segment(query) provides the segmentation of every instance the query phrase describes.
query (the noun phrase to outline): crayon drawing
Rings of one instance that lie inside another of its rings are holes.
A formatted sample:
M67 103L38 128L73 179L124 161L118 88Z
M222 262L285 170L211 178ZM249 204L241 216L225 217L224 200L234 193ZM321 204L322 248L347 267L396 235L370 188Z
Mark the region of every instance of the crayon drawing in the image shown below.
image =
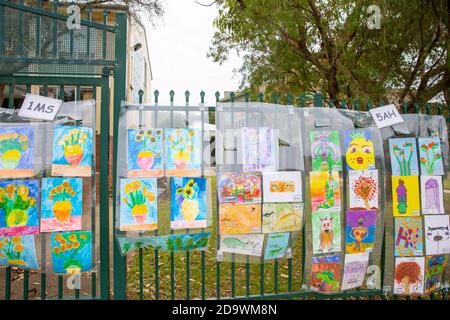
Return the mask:
M20 127L0 127L0 178L24 178L33 176L34 152L34 128L30 126L24 126Z
M316 291L323 293L333 293L339 291L340 273L340 256L338 253L337 255L321 256L311 258L312 266L311 270L310 287L311 290Z
M78 274L90 270L92 267L92 235L91 231L76 231L72 232L51 233L51 248L53 269L54 273L63 274Z
M342 171L342 163L340 146L339 133L338 131L311 131L310 134L311 151L312 161L312 171Z
M425 292L428 293L439 289L441 286L443 278L443 274L448 260L448 255L436 255L434 256L427 256L425 262L425 271L426 269L425 278Z
M377 214L376 210L363 211L365 210L359 210L357 211L347 211L346 220L346 233L345 237L346 241L346 253L350 254L355 253L371 252L374 245L375 237Z
M243 170L244 172L255 171L276 171L277 162L276 155L277 139L275 138L275 134L272 128L268 127L253 128L249 127L243 127L241 136L242 142Z
M432 138L418 138L421 173L423 175L444 175L444 171L443 164L441 146L439 137L434 137Z
M276 259L283 258L286 254L287 250L289 246L290 232L284 233L272 233L268 235L268 239L265 250L264 257L265 260Z
M5 265L21 267L21 268L39 270L39 264L37 260L35 244L34 235L24 235L22 236L0 237L0 265Z
M303 203L263 203L262 228L262 232L264 233L296 231L300 231L302 227L303 211Z
M366 130L360 129L358 130L354 130L344 131L344 142L346 153L346 158L347 168L350 170L362 170L375 169L375 163L374 146L371 140L371 133Z
M313 254L329 253L334 252L341 252L341 231L340 212L316 212L312 214L312 226Z
M416 295L423 294L424 290L424 257L409 257L405 258L396 258L395 261L394 291L394 294L403 295Z
M443 194L442 176L420 176L421 184L421 196L422 214L444 214L444 203L443 199L444 193Z
M355 210L367 210L378 209L378 196L379 192L378 175L378 170L350 170L349 173L349 195L350 209Z
M450 234L449 215L425 215L424 218L424 227L425 237L426 255L450 254Z
M321 210L325 210L329 209L336 210L340 210L341 204L340 194L339 177L339 173L336 171L322 171L318 172L310 172L311 203L312 207L311 211L314 212Z
M239 204L244 204L261 203L261 197L262 193L261 188L261 175L258 173L245 173L232 172L221 174L219 179L218 188L219 203L222 204L226 203Z
M396 217L395 220L395 233L394 237L395 245L395 256L419 256L423 255L423 244L422 217Z
M404 176L419 175L418 156L416 145L416 138L396 138L394 139L389 139L390 156L391 162L392 176Z
M144 128L142 129L128 129L127 141L128 149L127 163L128 171L128 177L159 177L163 176L163 167L162 156L163 152L162 147L163 130L159 128Z
M219 210L219 216L220 234L236 234L259 233L261 232L261 205L257 204L245 204L243 205L220 205Z
M419 179L418 176L392 176L392 182L393 216L416 216L420 215Z
M177 128L169 128L165 130L165 148L166 154L165 154L166 176L188 176L196 177L201 175L202 139L201 131L199 129Z
M347 290L355 288L362 286L365 276L369 260L369 252L364 253L348 254L345 255L344 270L342 283L341 290Z
M218 254L223 253L233 253L247 255L257 256L261 256L264 242L264 234L255 234L239 235L220 235L220 249Z
M302 201L302 179L300 171L280 171L278 172L265 172L263 175L263 190L264 202L298 202Z

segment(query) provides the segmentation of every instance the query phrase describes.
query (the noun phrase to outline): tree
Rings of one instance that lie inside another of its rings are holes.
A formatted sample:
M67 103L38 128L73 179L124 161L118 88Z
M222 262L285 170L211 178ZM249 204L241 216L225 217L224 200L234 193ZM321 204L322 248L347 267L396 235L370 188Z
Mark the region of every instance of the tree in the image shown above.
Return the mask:
M373 177L369 176L364 176L360 175L354 182L352 186L352 189L356 197L361 198L364 202L366 210L371 210L370 206L369 201L373 200L376 193L378 187L377 182Z

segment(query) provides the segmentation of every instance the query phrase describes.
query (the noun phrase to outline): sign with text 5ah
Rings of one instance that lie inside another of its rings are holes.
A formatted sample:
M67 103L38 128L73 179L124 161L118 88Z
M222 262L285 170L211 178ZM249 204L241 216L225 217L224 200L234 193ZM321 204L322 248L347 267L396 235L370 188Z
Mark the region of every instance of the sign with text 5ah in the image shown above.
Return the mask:
M387 105L369 110L378 128L382 128L392 126L396 124L402 123L404 122L400 114L394 104L389 104L391 105Z
M61 100L51 98L32 94L26 94L24 101L19 112L19 116L29 118L53 121L57 114L63 101Z

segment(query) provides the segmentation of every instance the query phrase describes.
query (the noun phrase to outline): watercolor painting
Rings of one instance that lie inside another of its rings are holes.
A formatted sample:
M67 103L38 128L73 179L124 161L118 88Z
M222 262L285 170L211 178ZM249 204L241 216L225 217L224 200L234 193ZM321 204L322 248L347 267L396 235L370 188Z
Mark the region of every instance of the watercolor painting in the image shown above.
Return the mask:
M310 287L311 290L316 291L323 293L334 293L339 291L340 275L340 256L338 253L337 255L321 256L311 258L312 266L311 270Z
M300 171L279 171L277 172L265 172L263 175L263 192L264 202L298 202L302 201L302 177Z
M310 134L311 151L312 161L312 171L342 171L342 163L340 146L339 131L311 131Z
M165 154L166 176L198 177L201 173L202 149L202 135L200 129L176 128L165 129Z
M395 228L394 226L395 233L394 237L395 245L395 256L419 256L423 255L423 228L422 219L419 215L419 217L399 217L395 218Z
M419 185L419 176L392 176L392 188L393 216L420 216L420 208Z
M367 130L360 129L356 130L352 130L344 131L344 142L346 153L346 161L348 170L362 170L375 169L375 161L374 146L371 140L371 133Z
M311 203L311 211L314 212L321 210L326 210L330 209L335 210L340 210L341 206L340 192L339 177L339 173L336 171L321 171L319 172L310 172Z
M284 233L272 233L268 235L268 239L265 250L264 257L265 260L276 259L283 258L286 254L287 250L289 246L290 232Z
M277 147L276 143L278 142L273 129L269 127L262 127L258 128L244 127L241 134L242 144L242 152L243 160L242 158L243 170L244 172L259 171L276 171L277 163L276 151Z
M344 269L341 290L347 290L357 288L363 285L363 283L367 269L369 261L369 252L364 253L346 254L345 256Z
M200 233L196 234L189 234L169 235L164 237L164 245L159 249L163 251L177 252L188 251L192 251L196 250L197 251L204 250L208 246L209 240L211 236L211 233Z
M78 274L90 270L92 267L92 235L91 231L76 231L72 232L51 233L51 248L53 269L54 273L63 274Z
M218 183L218 195L220 204L230 203L231 204L244 204L261 203L261 197L262 193L261 186L261 173L245 173L231 172L221 174Z
M0 265L16 266L21 268L28 269L39 270L39 264L37 259L34 235L21 235L23 236L0 237Z
M439 289L441 286L443 278L443 274L448 261L448 255L436 255L434 256L427 256L425 262L425 292L427 293L432 292Z
M424 257L406 257L401 258L396 258L395 261L394 291L394 294L403 295L418 295L423 294L424 290Z
M121 253L122 257L123 256L137 249L154 247L155 245L154 237L141 237L137 238L125 237L116 237L116 238L118 242Z
M312 238L313 254L329 253L334 252L341 252L341 227L340 212L316 212L311 214L312 220Z
M172 229L205 228L207 223L206 218L206 178L170 177L171 189L171 222L170 224Z
M261 205L255 204L246 204L242 205L219 205L219 218L220 234L236 234L259 233L261 232Z
M144 128L142 129L128 129L127 138L128 153L127 158L128 177L159 177L163 176L163 152L162 148L163 144L163 129L157 128Z
M422 214L444 214L444 197L442 180L442 176L420 176L421 186L421 198Z
M418 138L419 148L420 166L422 175L444 175L443 159L442 154L440 141L439 137L433 137L429 138Z
M42 178L42 185L41 218L41 232L69 231L82 230L82 202L83 182L82 178Z
M0 177L5 178L19 178L32 177L33 175L34 153L34 128L30 126L22 126L18 127L0 127Z
M379 193L378 174L378 170L350 170L349 173L349 195L350 209L355 210L369 210L378 209L378 197Z
M389 140L390 157L391 161L392 176L404 176L419 175L418 155L415 138L395 138Z
M424 218L424 227L425 237L426 255L450 254L450 230L449 215L425 215Z
M303 213L303 203L263 203L262 226L262 233L283 232L291 232L300 231L302 227Z
M157 229L157 222L158 218L157 213L157 178L138 178L136 179L121 179L120 184L120 218L119 229L122 231L147 231Z
M54 130L53 154L52 167L52 175L56 176L79 177L89 177L92 173L92 160L93 138L93 133L91 128L86 127L57 125Z
M360 210L354 211L352 210L347 212L346 217L346 233L345 237L346 241L346 253L350 254L355 253L371 252L375 241L375 236L377 216L377 210Z
M261 256L264 242L264 234L253 234L241 235L235 234L237 235L220 235L220 249L218 254L223 253L233 253L246 255L257 256Z

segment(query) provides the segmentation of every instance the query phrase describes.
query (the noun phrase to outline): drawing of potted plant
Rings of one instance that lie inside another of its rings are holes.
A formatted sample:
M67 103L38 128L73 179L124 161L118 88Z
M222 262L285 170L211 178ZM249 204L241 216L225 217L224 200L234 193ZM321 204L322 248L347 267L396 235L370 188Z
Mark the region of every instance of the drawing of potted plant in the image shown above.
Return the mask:
M403 176L407 176L411 175L411 161L413 154L413 146L412 142L408 141L403 144L403 149L402 147L396 144L393 145L393 154L399 166L400 170L400 175ZM409 149L409 156L407 161L406 159L405 150L406 150Z
M52 209L55 217L57 221L62 222L69 222L71 214L73 208L72 203L70 199L74 197L76 194L68 181L63 181L63 183L51 189L48 199L54 201Z
M148 213L147 201L151 202L155 201L155 197L154 192L148 191L146 187L142 189L142 185L140 181L136 180L130 182L125 185L125 192L128 196L123 199L124 203L131 209L131 213L134 219L137 224L144 224L146 220Z
M0 258L8 258L8 264L21 265L26 265L26 261L21 258L22 253L25 248L22 242L22 236L13 236L11 237L4 237L2 241L0 238Z
M170 146L174 153L173 159L175 166L179 169L184 169L188 164L191 159L192 143L192 138L194 135L194 130L188 130L188 136L183 135L182 130L176 130L169 138Z
M91 234L84 232L79 233L71 233L61 234L59 233L54 235L54 239L56 243L53 247L53 252L55 256L64 260L64 264L63 266L67 274L76 274L81 272L83 265L82 257L78 257L78 253L87 245L89 244L91 239Z
M30 207L34 207L36 204L36 198L29 196L29 191L28 187L24 185L20 185L17 187L12 184L8 184L5 189L0 187L0 209L4 209L5 215L6 224L8 227L12 227L27 226L29 216L27 211Z
M377 183L375 179L373 177L369 176L362 176L362 175L357 177L352 186L353 191L356 197L361 199L364 201L365 209L370 210L370 206L369 201L373 200L377 190Z
M79 164L83 157L84 152L83 149L83 145L86 141L89 136L80 129L71 129L67 134L63 136L59 142L59 144L63 150L64 157L70 165L75 165Z
M431 175L433 174L434 164L435 166L435 161L441 159L442 157L441 153L440 153L436 151L439 151L439 145L435 142L434 141L427 144L421 144L421 149L424 153L425 151L426 159L423 157L420 158L420 162L425 166L428 174Z
M150 130L139 130L135 137L135 141L142 145L142 150L138 153L137 158L137 163L141 169L150 169L154 162L154 160L160 156L160 152L154 150L158 148L158 145L161 139L161 129L154 130L148 129Z
M407 261L399 263L396 267L395 274L395 278L397 282L399 282L402 286L405 294L411 294L411 286L420 281L421 271L420 266L416 262L412 261L410 262Z
M181 200L181 211L183 218L187 221L194 221L197 217L199 213L198 195L199 189L197 184L194 179L190 179L187 184L183 187L179 187L176 191L179 200Z
M4 134L0 135L0 151L1 155L0 160L3 168L8 169L13 169L17 168L21 158L21 152L28 150L29 146L29 140L27 135L15 133Z

